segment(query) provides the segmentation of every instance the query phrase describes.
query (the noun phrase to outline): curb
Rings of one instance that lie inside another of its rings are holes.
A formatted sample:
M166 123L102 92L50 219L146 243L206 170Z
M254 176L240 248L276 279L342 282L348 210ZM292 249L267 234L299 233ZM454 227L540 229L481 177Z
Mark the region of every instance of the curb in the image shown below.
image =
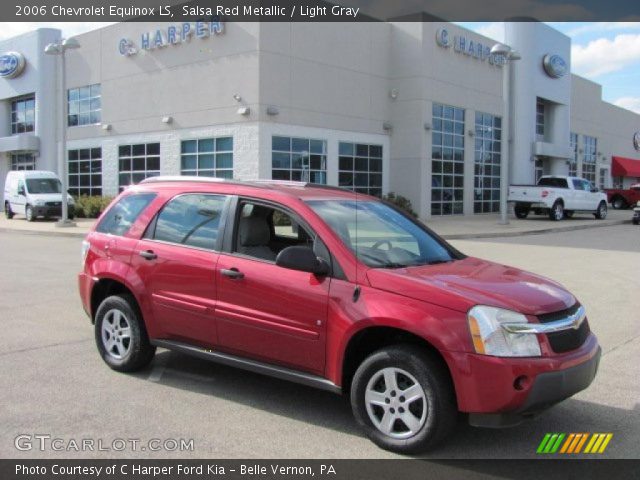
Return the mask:
M592 225L582 225L555 227L536 230L513 232L491 232L476 234L460 234L440 235L443 239L450 240L472 239L495 238L517 237L531 235L537 235L551 233L559 233L573 231L596 228L601 228L631 223L630 220L616 220L605 224L597 222Z
M84 238L88 232L75 232L53 231L48 231L30 230L22 229L0 228L0 233L13 233L29 235L38 236L54 236L59 237L80 238Z
M598 222L591 225L561 226L557 227L526 231L514 232L491 232L475 234L471 233L467 234L458 234L440 235L440 237L449 240L481 239L492 238L502 238L517 237L531 235L538 235L550 233L557 233L596 228L601 228L631 223L630 220L618 220L612 221L605 224ZM74 238L84 238L88 232L45 231L20 229L0 228L0 233L14 233L38 236L54 236Z

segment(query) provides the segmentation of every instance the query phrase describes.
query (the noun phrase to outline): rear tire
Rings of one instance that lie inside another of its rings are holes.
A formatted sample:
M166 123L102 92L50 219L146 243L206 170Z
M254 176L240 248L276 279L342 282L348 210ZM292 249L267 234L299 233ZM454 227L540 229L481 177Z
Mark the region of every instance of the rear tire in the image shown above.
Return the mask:
M530 208L517 205L514 208L514 212L515 216L519 219L526 219L529 213Z
M438 446L453 430L456 424L458 414L454 390L446 366L438 359L423 348L411 345L398 345L381 349L367 357L358 368L354 376L351 388L351 404L356 421L375 444L384 449L405 454L419 453Z
M607 215L607 205L605 201L601 201L594 215L597 219L602 220L606 219Z
M563 202L559 200L554 203L552 207L549 211L549 218L553 221L559 221L563 219L564 217L564 207Z
M27 221L29 222L33 222L36 218L33 211L33 207L31 205L27 205L25 209L25 216Z
M624 209L628 207L627 203L624 199L623 197L617 196L611 202L613 208L616 209Z
M150 344L144 323L135 299L131 295L123 294L108 297L101 303L96 312L95 329L95 338L98 350L102 358L108 366L114 370L122 372L130 372L142 369L150 363L154 356L156 347Z
M5 209L4 207L5 213L5 217L10 220L11 219L14 217L14 214L11 209L9 202L5 202Z

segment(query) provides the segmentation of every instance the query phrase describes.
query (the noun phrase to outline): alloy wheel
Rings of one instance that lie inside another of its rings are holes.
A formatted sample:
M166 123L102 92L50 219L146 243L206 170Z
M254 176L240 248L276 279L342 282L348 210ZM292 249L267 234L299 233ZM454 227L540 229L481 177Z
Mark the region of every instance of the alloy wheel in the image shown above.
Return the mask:
M410 374L404 370L393 367L387 367L380 370L373 375L367 385L365 392L366 409L372 423L380 432L394 439L404 439L409 438L417 434L425 424L427 416L427 402L424 390L417 380Z
M121 310L113 309L106 313L103 320L101 329L103 346L108 354L114 358L120 360L126 356L131 346L131 329L129 321L125 314Z

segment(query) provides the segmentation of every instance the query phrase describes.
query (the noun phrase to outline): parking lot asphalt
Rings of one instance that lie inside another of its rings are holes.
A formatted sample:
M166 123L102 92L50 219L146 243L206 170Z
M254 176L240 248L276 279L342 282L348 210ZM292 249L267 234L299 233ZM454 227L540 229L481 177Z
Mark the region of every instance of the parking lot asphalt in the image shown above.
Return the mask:
M80 239L1 232L0 237L0 323L2 330L0 409L0 458L395 458L392 454L379 449L361 435L352 417L347 398L160 350L150 368L135 374L119 374L107 368L97 354L91 326L80 305L75 276L80 267ZM532 458L545 432L611 432L614 436L603 456L609 458L639 458L640 420L640 229L627 224L589 230L502 239L452 241L464 253L524 268L560 281L586 305L592 330L597 334L604 350L599 373L591 387L534 420L514 428L499 430L477 429L461 424L447 444L426 456L432 458ZM115 439L140 439L143 445L150 439L193 439L193 451L73 451L40 451L36 441L32 450L20 451L13 446L16 436L42 434L57 438L102 440L108 448Z

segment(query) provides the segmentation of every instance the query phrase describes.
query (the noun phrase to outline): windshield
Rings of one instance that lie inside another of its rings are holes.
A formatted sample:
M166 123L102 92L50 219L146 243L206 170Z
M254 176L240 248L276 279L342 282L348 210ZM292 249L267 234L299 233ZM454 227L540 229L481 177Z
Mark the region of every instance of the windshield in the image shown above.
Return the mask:
M31 194L40 194L57 193L61 193L61 183L58 179L52 178L34 178L30 179L26 179L27 191Z
M417 223L382 202L345 200L308 200L308 205L322 218L357 256L359 260L371 267L394 268L449 262L457 259L452 252Z

